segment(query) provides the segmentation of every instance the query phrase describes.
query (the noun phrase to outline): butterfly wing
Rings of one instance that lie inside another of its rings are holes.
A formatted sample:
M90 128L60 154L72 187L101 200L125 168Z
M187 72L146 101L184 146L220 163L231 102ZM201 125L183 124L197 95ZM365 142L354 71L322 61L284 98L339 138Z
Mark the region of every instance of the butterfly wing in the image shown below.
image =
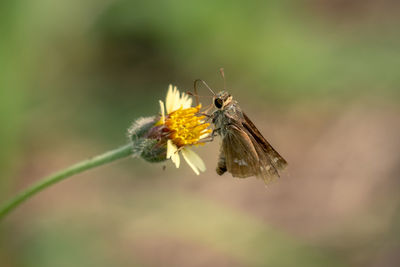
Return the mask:
M223 163L225 163L225 169L229 172L235 177L244 178L251 176L256 176L258 171L259 159L257 151L253 144L252 140L243 129L233 124L228 126L228 130L222 140L221 154L220 159L218 166L222 171L223 167Z
M237 121L228 125L222 143L219 162L218 161L217 173L221 175L226 171L230 172L235 177L244 178L254 176L263 179L266 184L279 176L279 170L282 170L288 163L274 149L266 140L247 116L243 112L243 120Z
M287 166L287 162L286 161L269 143L263 136L260 132L244 112L243 115L244 121L242 121L242 125L250 135L251 135L255 141L257 145L256 147L260 147L273 166L276 170L282 170Z

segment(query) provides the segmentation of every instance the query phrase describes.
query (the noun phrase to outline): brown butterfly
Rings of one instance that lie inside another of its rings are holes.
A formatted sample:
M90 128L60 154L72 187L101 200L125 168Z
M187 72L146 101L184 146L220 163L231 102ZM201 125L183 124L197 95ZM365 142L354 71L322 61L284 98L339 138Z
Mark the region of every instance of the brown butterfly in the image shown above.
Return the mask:
M210 116L215 127L213 133L217 133L222 139L222 143L216 172L221 175L227 171L231 173L233 177L244 178L254 176L263 179L266 184L275 178L279 177L279 171L284 169L287 165L286 160L273 148L247 116L241 109L238 104L228 92L222 91L216 94L213 91L206 83L202 81L211 91L214 95L213 104L216 109Z

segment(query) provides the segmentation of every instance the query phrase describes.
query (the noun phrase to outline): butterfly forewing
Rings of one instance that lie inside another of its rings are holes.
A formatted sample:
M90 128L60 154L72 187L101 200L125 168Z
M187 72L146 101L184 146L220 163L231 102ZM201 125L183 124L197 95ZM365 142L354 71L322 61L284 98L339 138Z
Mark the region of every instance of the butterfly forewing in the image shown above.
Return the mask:
M255 140L256 144L261 147L264 152L270 160L272 165L278 170L282 170L287 166L287 162L286 161L269 143L263 136L260 132L244 112L243 114L242 112L244 120L242 123L243 126Z

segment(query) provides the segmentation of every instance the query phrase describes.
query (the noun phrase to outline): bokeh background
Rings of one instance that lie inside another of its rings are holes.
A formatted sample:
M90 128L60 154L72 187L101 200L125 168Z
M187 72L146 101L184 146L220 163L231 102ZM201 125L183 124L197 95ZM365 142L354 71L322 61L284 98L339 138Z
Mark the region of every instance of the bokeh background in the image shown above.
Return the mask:
M78 161L114 148L127 142L126 130L134 119L159 113L158 99L164 99L168 84L175 84L182 90L192 90L193 79L202 78L217 91L224 85L217 69L224 67L228 88L258 127L289 163L289 167L279 181L267 187L256 178L234 179L228 174L217 176L214 171L218 154L218 141L196 150L205 160L208 170L197 177L185 163L178 171L171 163L155 165L136 159L126 159L85 173L56 185L31 199L0 223L0 265L11 267L95 266L398 266L400 262L400 123L399 89L400 83L400 5L398 1L347 0L191 1L167 0L156 1L116 0L59 1L49 0L2 0L0 6L0 199L4 201L43 176ZM212 98L204 97L202 101L206 105ZM205 89L201 95L211 95Z

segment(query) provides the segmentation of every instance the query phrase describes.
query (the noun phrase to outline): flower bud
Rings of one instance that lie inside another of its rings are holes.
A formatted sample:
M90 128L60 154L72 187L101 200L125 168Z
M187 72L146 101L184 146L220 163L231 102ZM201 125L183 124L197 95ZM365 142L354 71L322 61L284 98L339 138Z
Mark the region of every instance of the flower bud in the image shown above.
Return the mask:
M141 157L147 161L152 162L161 162L166 160L167 142L166 138L162 138L161 127L155 125L159 119L155 116L152 117L140 118L136 120L128 130L128 135L130 140L132 144L133 155Z

